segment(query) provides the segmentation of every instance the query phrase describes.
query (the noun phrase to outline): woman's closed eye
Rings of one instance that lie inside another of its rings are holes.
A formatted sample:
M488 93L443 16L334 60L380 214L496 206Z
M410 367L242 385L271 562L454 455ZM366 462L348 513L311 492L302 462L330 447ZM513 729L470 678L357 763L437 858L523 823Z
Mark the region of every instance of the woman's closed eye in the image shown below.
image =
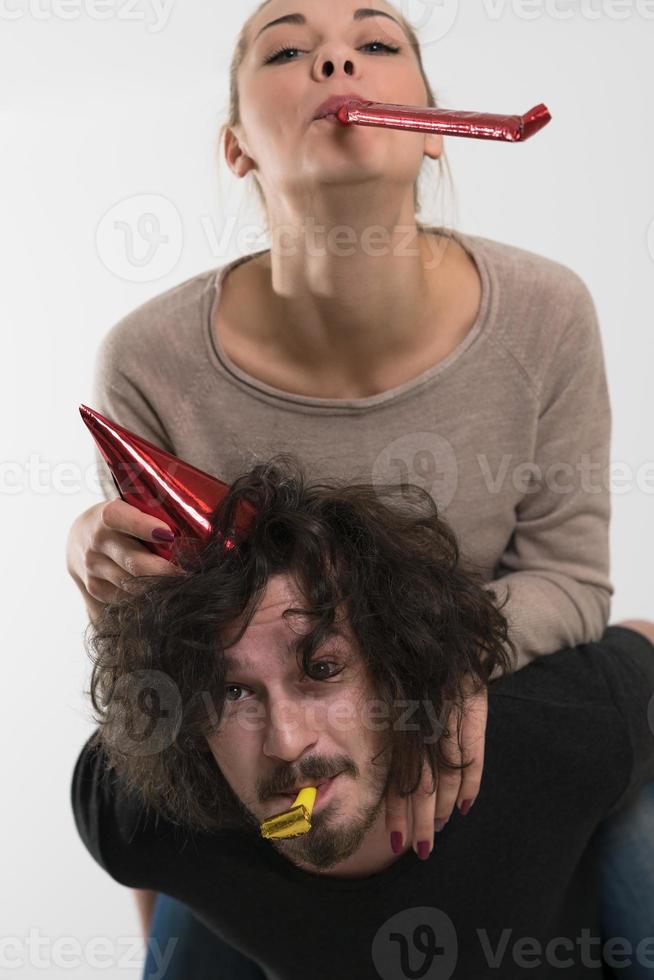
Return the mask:
M304 50L296 46L286 45L273 52L269 57L265 59L264 64L269 64L279 60L284 53ZM380 45L388 53L395 54L401 51L399 47L386 44L380 40L373 40L361 46L362 48L369 47L373 45ZM282 60L288 61L296 59L289 59L291 58ZM370 52L374 54L376 52Z

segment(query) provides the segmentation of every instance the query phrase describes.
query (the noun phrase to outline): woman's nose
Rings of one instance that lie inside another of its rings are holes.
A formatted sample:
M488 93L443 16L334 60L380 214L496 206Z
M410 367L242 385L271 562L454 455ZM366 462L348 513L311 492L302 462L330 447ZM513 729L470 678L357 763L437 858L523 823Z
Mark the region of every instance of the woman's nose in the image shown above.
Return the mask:
M319 57L317 70L320 77L332 77L337 71L342 70L343 74L349 76L353 75L355 70L353 61L348 57L340 57L332 51L330 54L323 54Z

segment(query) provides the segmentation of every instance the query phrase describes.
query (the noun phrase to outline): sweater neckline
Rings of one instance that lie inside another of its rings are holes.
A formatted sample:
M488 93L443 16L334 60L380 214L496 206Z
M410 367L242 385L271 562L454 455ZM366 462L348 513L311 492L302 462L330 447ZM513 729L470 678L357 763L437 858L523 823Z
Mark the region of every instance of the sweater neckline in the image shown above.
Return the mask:
M494 298L494 284L492 280L492 267L478 237L451 230L450 234L468 253L476 264L481 280L481 300L476 320L462 341L442 360L401 384L374 395L360 398L323 398L292 393L270 385L240 368L227 354L213 328L214 316L221 294L224 281L234 268L271 250L263 249L240 256L217 268L209 281L208 301L204 307L203 318L209 358L215 369L239 388L250 394L257 393L265 399L283 403L290 409L351 413L371 409L400 399L416 392L452 369L487 327ZM428 233L439 233L436 228L426 227Z

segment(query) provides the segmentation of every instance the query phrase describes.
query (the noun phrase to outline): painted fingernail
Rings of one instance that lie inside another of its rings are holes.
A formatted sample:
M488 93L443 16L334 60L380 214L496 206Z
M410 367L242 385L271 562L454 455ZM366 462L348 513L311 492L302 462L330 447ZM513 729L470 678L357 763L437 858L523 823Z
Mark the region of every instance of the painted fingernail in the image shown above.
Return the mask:
M152 532L152 536L155 540L168 542L172 542L175 540L175 536L173 532L169 529L163 528L155 528Z
M428 858L430 851L430 845L429 841L424 840L417 843L417 852L420 859L424 860Z
M443 828L448 821L442 818L435 819L435 831L438 832L442 831Z
M391 846L394 853L399 854L402 848L403 838L402 833L394 830L391 834Z
M459 809L462 815L467 815L472 805L473 800L468 799L463 801Z

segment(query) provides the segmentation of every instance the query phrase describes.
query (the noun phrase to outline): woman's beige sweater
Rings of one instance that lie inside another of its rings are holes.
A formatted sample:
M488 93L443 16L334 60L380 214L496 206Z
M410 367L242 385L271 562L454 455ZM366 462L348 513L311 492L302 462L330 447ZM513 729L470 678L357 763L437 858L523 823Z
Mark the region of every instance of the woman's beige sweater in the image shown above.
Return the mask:
M609 575L610 491L608 477L611 431L611 413L601 337L594 301L582 279L566 266L526 250L478 236L454 232L476 263L482 278L482 305L472 330L448 357L409 381L374 396L352 399L313 398L276 389L243 371L229 359L212 330L212 310L219 299L223 279L239 263L262 253L255 252L193 277L151 299L117 322L102 339L97 357L91 407L187 461L229 483L255 463L283 450L295 453L311 480L345 479L352 482L415 483L428 491L457 535L463 557L481 570L485 581L501 601L509 588L505 611L518 652L517 670L537 656L600 638L608 624L613 587ZM108 469L96 449L102 488L108 499L117 495Z

